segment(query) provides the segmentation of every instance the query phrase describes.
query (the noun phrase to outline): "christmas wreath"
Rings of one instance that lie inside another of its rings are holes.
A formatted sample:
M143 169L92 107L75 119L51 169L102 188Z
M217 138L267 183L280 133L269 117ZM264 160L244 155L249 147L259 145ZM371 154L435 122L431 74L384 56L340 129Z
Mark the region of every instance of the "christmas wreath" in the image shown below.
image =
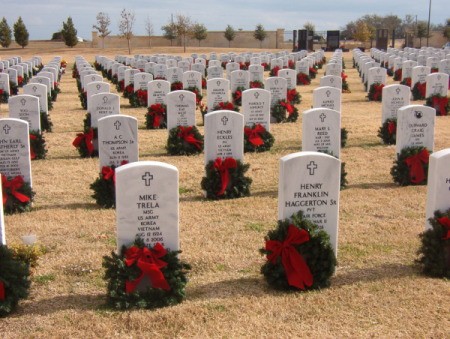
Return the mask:
M287 91L287 100L291 105L300 104L301 102L301 96L298 91L294 88Z
M167 109L165 104L157 103L158 104L154 104L149 107L146 116L146 128L149 129L163 129L167 127L167 114L166 116Z
M335 271L337 261L329 239L329 235L312 222L304 218L302 210L292 215L291 219L280 220L275 230L269 231L265 238L265 247L260 249L260 253L267 256L267 262L262 266L261 271L269 285L274 288L280 290L308 290L324 288L330 286L330 280Z
M264 89L264 83L258 80L254 80L256 81L250 81L249 87L252 88L257 88Z
M261 64L262 67L263 65L264 71L269 71L270 69L270 65L267 63L264 62L262 63Z
M450 110L450 105L449 100L447 96L443 96L439 94L435 94L427 98L426 101L425 105L431 107L435 108L437 117L438 116L447 116Z
M416 83L415 83L412 89L413 100L423 100L425 99L426 91L426 82L422 83L418 82Z
M130 94L129 94L128 98L129 100L130 106L134 108L141 107L146 107L147 105L147 90L144 90L140 89L136 91Z
M384 84L378 83L375 83L371 84L368 95L368 100L371 101L377 101L381 102L382 100L382 89L384 88Z
M123 79L119 81L118 81L116 85L116 89L118 93L119 91L119 93L124 91L124 79Z
M391 68L387 68L387 75L389 76L393 76L394 74L394 72L393 67L389 67Z
M278 76L278 71L279 73L280 68L279 66L275 66L275 67L271 69L269 73L270 77L274 77Z
M407 77L403 79L400 83L401 84L407 86L411 88L411 83L412 81L411 77Z
M216 104L213 108L213 111L222 110L229 110L237 112L239 112L239 107L235 104L232 102L226 101L228 102L220 102Z
M400 69L402 68L398 69L394 72L393 79L395 81L400 81L402 77L402 69Z
M310 85L311 83L311 79L309 75L304 73L298 73L297 76L297 85Z
M176 81L171 84L171 91L182 90L183 90L183 83L179 81Z
M115 208L115 172L116 166L103 166L100 173L98 178L89 186L95 192L92 196L95 200L98 205L103 208ZM129 162L126 161L122 161L121 166Z
M238 64L240 65L239 66L240 70L248 70L248 65L246 63L242 62Z
M428 165L430 152L424 147L419 147L407 147L402 150L394 164L391 170L391 174L395 182L402 186L413 185L423 185L427 184L428 169Z
M250 187L252 179L244 176L245 172L249 169L250 164L244 164L239 160L230 157L223 160L219 157L215 161L211 161L205 166L206 176L202 178L201 185L202 189L206 192L206 198L215 200L224 199L237 198L250 195Z
M2 182L3 206L5 214L12 214L17 212L19 213L27 211L31 209L34 193L29 183L24 181L23 177L19 175L13 178L11 177L7 178L3 173L1 176Z
M129 83L124 89L123 93L123 97L129 99L134 93L134 85L133 83Z
M288 60L288 67L289 69L293 69L294 71L295 67L295 62L292 60ZM319 68L322 68L322 64L320 64Z
M439 72L439 68L437 67L432 67L431 69L431 73L438 73Z
M56 83L55 82L53 90L52 88L51 91L51 97L52 101L56 101L58 95L61 91Z
M49 94L47 100L47 105L48 111L54 110L53 109L53 103L51 99L51 97Z
M19 300L27 297L30 285L29 274L30 276L29 268L26 263L15 259L12 251L5 245L0 245L0 317L4 317L14 311L18 304Z
M189 87L185 90L193 92L196 96L196 105L199 106L200 106L203 97L202 93L200 89L196 87Z
M432 228L427 230L419 235L421 241L421 245L418 251L419 257L416 261L421 267L424 274L435 277L450 278L450 209L443 213L439 211L434 211L434 217L429 219Z
M348 137L348 132L345 128L341 128L341 148L344 148L346 146Z
M345 93L351 93L351 89L350 91L348 83L347 79L349 77L344 73L346 72L341 72L342 86L342 92Z
M271 115L275 120L277 123L286 122L295 122L298 118L299 113L297 108L289 103L288 101L284 100L280 100L272 107L271 111ZM287 112L287 117L286 115Z
M382 125L379 129L378 131L378 135L382 140L384 144L389 145L394 145L396 142L397 120L396 118L388 118Z
M14 83L11 81L10 82L10 94L13 95L17 95L18 93L18 86Z
M146 246L142 239L137 238L132 246L129 247L123 246L119 255L112 251L111 256L104 256L103 261L103 266L105 269L105 274L104 278L107 283L107 303L111 308L122 310L135 308L144 309L151 309L179 304L185 297L185 287L188 281L186 275L187 271L192 267L186 263L179 260L178 256L182 251L171 251L164 248L160 243L156 243L153 247ZM137 288L143 278L148 278L152 284L144 290Z
M25 85L24 81L24 78L21 76L17 76L18 81L18 85L19 87L23 87Z
M9 95L7 92L1 89L0 90L0 103L8 103Z
M315 79L318 72L317 69L319 68L316 66L312 67L310 67L309 70L309 74L311 79Z
M245 91L245 88L241 86L240 86L235 89L237 90L232 93L232 99L234 104L238 106L241 106L242 104L242 92Z
M202 77L202 89L207 89L207 79L204 77Z
M88 132L82 133L78 133L72 144L77 149L79 153L82 158L94 157L98 156L98 152L94 148L93 142L94 138L94 130L93 128L89 128Z
M189 155L198 154L202 152L203 148L203 137L195 126L178 126L171 129L169 133L166 149L170 155Z
M29 135L30 145L30 156L31 160L44 159L45 159L47 151L46 147L46 143L42 133L40 133L37 131L30 131Z
M264 152L270 150L273 145L274 141L274 137L264 126L260 124L258 124L251 126L244 126L244 152Z
M86 110L87 108L87 92L83 91L84 92L80 92L78 96L79 96L80 101L82 108Z

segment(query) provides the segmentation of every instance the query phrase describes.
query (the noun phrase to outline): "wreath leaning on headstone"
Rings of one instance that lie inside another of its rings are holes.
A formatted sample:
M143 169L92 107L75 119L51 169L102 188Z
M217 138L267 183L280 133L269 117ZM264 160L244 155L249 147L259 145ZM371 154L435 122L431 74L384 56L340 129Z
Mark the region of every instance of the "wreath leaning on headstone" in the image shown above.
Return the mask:
M43 134L37 131L30 131L29 135L30 143L30 156L31 160L45 159L47 152L46 146L46 142L43 136Z
M9 95L5 90L0 89L0 103L8 103Z
M5 214L9 214L20 213L25 212L30 210L32 205L33 199L35 194L32 189L29 183L24 181L23 177L19 175L14 177L7 177L1 173L2 187L3 209Z
M166 149L170 155L189 155L198 154L203 151L203 137L198 130L196 126L178 126L171 129L169 133Z
M419 235L421 241L421 245L418 251L419 257L416 261L421 267L423 273L432 277L450 278L450 209L449 209L443 213L439 211L434 211L434 217L429 219L432 228L425 231Z
M298 114L299 116L298 110L295 106L290 104L288 101L284 100L279 100L271 109L271 117L273 117L274 118L276 123L287 122L295 122L298 118Z
M217 200L222 199L229 199L242 197L250 195L250 186L252 182L251 178L245 176L245 172L249 169L250 164L244 164L239 160L230 157L222 160L222 158L218 158L214 161L210 161L205 167L206 176L202 178L201 184L201 188L205 191L205 195L207 199Z
M382 100L382 89L384 88L384 84L378 83L373 83L371 85L367 96L369 101L377 101L381 102Z
M411 91L412 91L413 100L415 101L418 100L423 100L425 99L426 91L426 82L422 83L420 82L416 82L418 83L415 83Z
M426 99L426 101L425 105L430 107L435 108L437 117L438 116L447 116L450 111L450 104L449 100L447 96L443 96L439 94L434 94Z
M263 125L259 124L255 124L252 126L244 126L244 152L264 152L270 150L274 142L274 138L272 134L268 131L266 129Z
M159 103L157 103L149 106L146 115L146 128L149 129L163 129L167 127L167 108L165 104Z
M94 192L92 196L95 200L97 205L103 208L115 208L115 170L116 166L103 166L99 175L95 180L90 186L90 187Z
M181 261L178 256L182 251L171 251L164 248L161 244L157 243L152 247L146 246L142 239L137 238L134 243L129 247L123 246L119 255L112 251L111 256L104 256L103 261L103 267L106 269L104 278L107 282L107 305L115 309L122 310L135 308L144 309L151 309L168 306L175 305L181 302L185 297L185 287L188 281L186 275L187 271L192 267L186 263ZM144 277L150 279L151 285L144 289L137 287Z
M30 284L29 276L30 274L28 265L26 263L14 258L14 253L5 245L0 245L0 317L4 317L14 311L18 304L19 300L27 297Z
M389 145L394 145L396 142L397 120L396 118L390 118L385 120L385 121L379 129L378 131L378 135L382 140L384 144Z
M43 111L40 112L40 117L41 129L44 131L48 132L52 132L53 123L52 122L49 114Z
M330 286L330 279L334 273L337 262L333 249L330 243L329 235L324 231L319 229L318 226L303 217L303 212L300 211L292 215L291 219L280 220L275 230L269 231L265 238L265 247L260 249L260 253L267 256L267 262L262 266L261 271L269 285L274 288L280 290L308 290L324 288Z
M423 185L427 184L428 170L428 165L430 153L425 147L419 147L407 147L401 150L401 151L391 170L391 174L395 182L402 186L413 185Z

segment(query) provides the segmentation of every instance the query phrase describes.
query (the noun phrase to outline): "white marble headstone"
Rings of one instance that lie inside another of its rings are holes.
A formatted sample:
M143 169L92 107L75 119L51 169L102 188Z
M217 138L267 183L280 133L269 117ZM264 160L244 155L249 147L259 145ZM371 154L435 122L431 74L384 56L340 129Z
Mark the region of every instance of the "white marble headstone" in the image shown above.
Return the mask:
M9 111L9 117L11 118L20 119L28 122L30 131L36 131L40 133L41 129L40 118L40 113L39 98L32 95L23 94L21 95L11 96L8 101Z
M202 74L196 71L188 71L183 73L183 81L182 79L184 89L195 87L201 91L202 87Z
M329 234L331 244L337 257L338 243L339 213L340 179L341 175L341 161L334 157L323 153L313 152L299 152L285 156L280 159L280 170L278 204L278 219L283 220L289 218L295 213L299 211L303 211L304 217L317 225Z
M397 118L397 113L398 109L404 106L410 105L411 92L409 86L394 84L383 87L382 92L382 124L388 119Z
M184 90L178 90L167 94L167 129L169 133L172 128L179 126L195 126L196 95L193 92Z
M120 99L119 95L112 93L101 93L93 95L90 99L91 103L90 105L91 123L91 127L96 128L98 127L98 119L106 116L120 114Z
M425 97L428 98L434 95L440 95L445 97L447 96L449 80L449 75L444 73L433 73L426 76L426 93Z
M233 93L238 89L236 88L241 87L245 89L248 89L250 80L249 79L249 73L248 71L240 70L235 70L237 71L232 71L230 75L231 87L231 92Z
M341 76L326 75L328 76L321 77L320 80L320 86L326 86L342 89L342 80Z
M6 238L5 229L4 218L3 207L3 203L1 203L0 206L0 245L6 245ZM0 179L0 201L2 201L2 184Z
M252 126L258 124L260 124L264 126L266 130L270 131L270 109L271 95L269 91L264 89L247 89L242 94L242 103L241 110L244 116L244 122L245 126Z
M208 112L212 112L215 106L217 106L221 102L226 102L230 101L230 81L226 79L220 78L215 78L213 79L207 80L207 104Z
M170 92L170 82L165 80L153 80L148 83L148 87L147 106L150 107L151 105L158 104L166 104L167 100L166 99L167 94Z
M296 74L295 70L289 69L280 69L278 73L278 77L285 78L287 82L287 88L288 90L295 89L296 87Z
M44 113L48 114L48 97L47 88L45 85L37 83L32 83L25 85L23 88L24 94L32 95L38 97L39 99L39 108L41 112L46 112Z
M271 94L271 107L275 106L280 100L286 100L287 96L287 83L286 79L279 77L270 77L265 80L265 89L269 91Z
M5 91L9 96L10 92L10 87L9 78L9 74L1 72L0 73L0 90Z
M333 87L325 86L327 87L319 87L313 90L313 108L327 108L341 112L341 90L337 88Z
M51 80L47 77L37 76L35 76L30 79L29 83L36 83L44 85L48 88L47 89L48 96L51 96L51 88L52 90L51 84Z

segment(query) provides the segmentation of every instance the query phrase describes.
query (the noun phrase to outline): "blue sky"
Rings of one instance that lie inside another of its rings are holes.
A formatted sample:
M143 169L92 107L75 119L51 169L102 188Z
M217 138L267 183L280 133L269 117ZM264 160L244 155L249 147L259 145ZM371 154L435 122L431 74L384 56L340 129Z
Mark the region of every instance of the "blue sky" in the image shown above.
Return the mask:
M68 15L72 17L79 36L90 39L92 27L96 22L96 14L101 11L108 13L110 17L112 34L117 34L121 10L125 8L135 12L136 18L134 33L138 35L145 35L145 22L148 16L154 27L155 36L161 34L161 26L169 22L171 15L181 14L189 16L192 20L203 24L210 30L224 30L228 23L236 29L253 30L260 22L267 31L283 27L287 31L301 28L305 22L310 21L315 25L317 31L337 29L365 14L376 14L383 15L394 14L403 19L406 14L418 15L418 20L427 20L429 0L369 0L305 1L233 0L187 0L183 1L167 0L132 0L122 1L112 0L108 1L80 0L74 2L50 0L41 1L31 0L10 1L0 0L0 17L5 17L11 27L20 14L30 33L30 39L50 39L52 34L62 28L62 22L67 20ZM431 23L444 24L446 18L450 16L449 0L432 0Z

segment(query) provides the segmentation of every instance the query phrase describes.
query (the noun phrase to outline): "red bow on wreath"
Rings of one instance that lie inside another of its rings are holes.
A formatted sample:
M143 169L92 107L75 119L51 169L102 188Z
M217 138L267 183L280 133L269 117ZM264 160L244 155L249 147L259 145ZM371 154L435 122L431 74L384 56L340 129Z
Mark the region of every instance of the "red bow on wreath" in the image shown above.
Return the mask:
M80 147L81 144L84 140L89 155L91 155L94 151L93 141L94 135L93 128L90 128L88 133L78 133L76 138L75 139L72 144L77 148Z
M299 73L297 77L299 83L303 85L309 85L310 83L310 82L307 75L303 73Z
M343 72L341 72L341 77L342 81L346 81L346 80L348 76Z
M3 282L1 280L0 283L0 301L4 301L5 299L5 287Z
M23 203L29 202L30 198L27 196L17 191L17 190L21 189L24 184L24 182L23 177L19 175L15 177L9 181L8 180L6 176L2 175L2 185L3 201L3 205L4 203L5 205L8 200L9 196L6 192L6 188L10 190L10 194L18 200Z
M306 230L298 228L291 224L288 228L288 232L287 236L283 242L276 240L270 240L266 241L266 250L271 251L271 254L267 255L267 259L273 264L276 264L277 258L281 256L281 261L286 273L286 275L289 285L301 289L305 289L305 285L309 287L313 284L313 277L307 264L304 259L294 246L295 245L299 245L310 240L309 234Z
M418 184L422 182L425 178L425 173L423 168L423 164L427 164L429 160L429 152L425 149L424 149L418 153L407 158L405 160L406 165L410 168L410 174L411 182L415 184Z
M292 106L289 102L281 101L280 104L282 106L287 110L289 116L294 112L294 108Z
M240 100L242 96L242 92L240 90L236 90L234 93L234 96L233 97L235 102L239 101Z
M433 97L432 98L432 107L434 107L439 115L443 116L447 114L447 108L446 110L448 103L448 99L447 97L443 97L435 96Z
M261 134L265 132L267 130L260 124L256 124L253 128L247 127L244 128L244 132L246 136L247 136L250 143L255 146L259 146L264 145L264 142L262 138L261 139Z
M161 119L163 119L165 112L165 111L164 107L160 104L155 104L150 106L150 111L149 113L152 117L153 115L153 126L154 128L158 128L159 127L161 123Z
M29 135L30 141L30 156L31 160L34 160L36 157L35 151L33 146L32 145L31 140L35 140L38 138L34 135L32 134Z
M159 259L167 254L167 250L159 243L156 243L152 250L151 250L146 247L140 248L136 246L130 247L125 253L125 262L126 266L131 266L136 263L138 268L141 270L141 275L133 281L126 280L125 285L126 293L132 293L137 287L142 279L147 275L149 278L153 288L160 288L166 290L170 290L170 287L160 269L166 267L167 263Z
M202 141L201 140L197 140L192 132L193 128L192 126L185 127L183 126L179 126L179 129L178 136L188 143L193 145L199 150L201 150Z
M222 158L217 158L212 166L219 171L221 178L221 188L217 195L220 196L224 194L230 180L230 176L229 171L230 169L237 168L237 161L233 158L229 157L222 161Z
M393 121L389 121L387 126L387 130L389 134L390 135L394 134L396 131L396 123Z
M115 170L108 166L103 166L101 172L102 176L104 180L112 180L115 184Z
M278 71L279 73L280 68L279 66L275 66L272 70L272 72L270 72L274 75L272 76L278 76Z
M420 96L424 98L426 94L426 82L422 83L419 82L415 85L417 86L417 90L419 91Z
M450 238L450 219L447 217L443 217L438 219L437 220L442 227L443 225L444 231L445 232L446 232L443 237L443 240L449 240Z
M223 103L225 102L219 102L218 105L219 109L226 110L233 110L235 109L233 103L229 102Z
M384 86L384 84L374 84L373 87L374 90L373 95L373 100L375 101L379 101L381 98L382 94L382 90Z
M292 89L287 91L287 100L288 102L292 102L294 101L297 94L297 93L296 89Z

